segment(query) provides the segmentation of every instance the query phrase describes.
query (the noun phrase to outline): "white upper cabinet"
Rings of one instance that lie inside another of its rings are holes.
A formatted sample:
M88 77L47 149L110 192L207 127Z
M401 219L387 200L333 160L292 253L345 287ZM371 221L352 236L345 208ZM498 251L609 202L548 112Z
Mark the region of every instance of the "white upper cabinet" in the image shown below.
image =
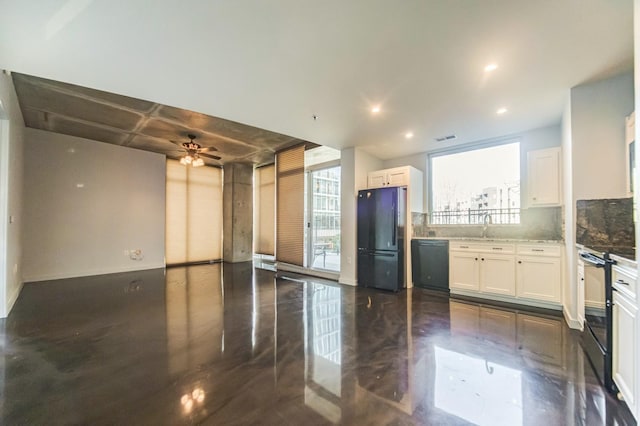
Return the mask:
M400 167L375 171L368 174L368 188L374 188L390 186L406 186L411 184L411 169L421 173L416 169L407 166L405 167Z
M423 212L423 173L414 167L406 166L393 168L375 171L368 173L368 188L373 189L373 188L390 187L405 186L408 188L409 198L408 202L411 212Z
M561 205L560 147L555 147L546 149L530 151L528 153L528 206L540 206Z
M377 188L386 186L387 180L387 174L385 170L379 170L381 171L370 172L368 175L368 188Z

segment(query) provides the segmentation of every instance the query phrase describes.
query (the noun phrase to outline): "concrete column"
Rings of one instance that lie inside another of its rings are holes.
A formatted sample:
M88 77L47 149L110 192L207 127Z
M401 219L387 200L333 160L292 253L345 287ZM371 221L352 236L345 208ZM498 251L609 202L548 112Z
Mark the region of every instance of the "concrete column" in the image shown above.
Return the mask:
M252 164L231 163L224 165L223 210L223 261L232 263L248 261L252 260L253 218L253 168Z

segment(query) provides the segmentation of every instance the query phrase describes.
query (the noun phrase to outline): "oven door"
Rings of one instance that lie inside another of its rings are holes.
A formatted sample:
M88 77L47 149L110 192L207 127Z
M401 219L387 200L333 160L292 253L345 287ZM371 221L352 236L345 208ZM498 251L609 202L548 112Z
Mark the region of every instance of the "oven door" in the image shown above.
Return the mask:
M599 379L607 390L611 392L615 392L615 387L612 380L612 300L611 265L616 262L609 259L608 252L600 256L588 251L580 251L579 255L582 261L602 269L603 273L603 281L605 297L605 305L603 309L585 308L585 319L584 330L582 334L582 346Z

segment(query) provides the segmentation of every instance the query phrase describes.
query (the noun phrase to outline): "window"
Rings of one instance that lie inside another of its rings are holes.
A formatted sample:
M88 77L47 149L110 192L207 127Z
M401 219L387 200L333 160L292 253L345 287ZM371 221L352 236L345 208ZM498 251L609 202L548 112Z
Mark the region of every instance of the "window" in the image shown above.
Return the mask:
M454 153L433 154L430 158L431 180L431 215L430 220L432 224L482 224L486 223L503 224L520 224L520 142L509 143Z

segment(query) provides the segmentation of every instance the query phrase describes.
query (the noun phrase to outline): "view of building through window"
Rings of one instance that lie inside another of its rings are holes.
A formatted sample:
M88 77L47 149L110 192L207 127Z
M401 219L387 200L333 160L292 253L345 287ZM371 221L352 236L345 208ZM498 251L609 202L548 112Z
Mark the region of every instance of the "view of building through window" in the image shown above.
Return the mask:
M450 154L445 154L431 157L431 224L516 224L520 222L520 142L515 142L501 145Z
M340 166L313 171L310 175L311 179L312 205L310 210L311 232L311 248L312 258L310 262L311 267L336 271L340 270L340 261L339 257L340 241Z

